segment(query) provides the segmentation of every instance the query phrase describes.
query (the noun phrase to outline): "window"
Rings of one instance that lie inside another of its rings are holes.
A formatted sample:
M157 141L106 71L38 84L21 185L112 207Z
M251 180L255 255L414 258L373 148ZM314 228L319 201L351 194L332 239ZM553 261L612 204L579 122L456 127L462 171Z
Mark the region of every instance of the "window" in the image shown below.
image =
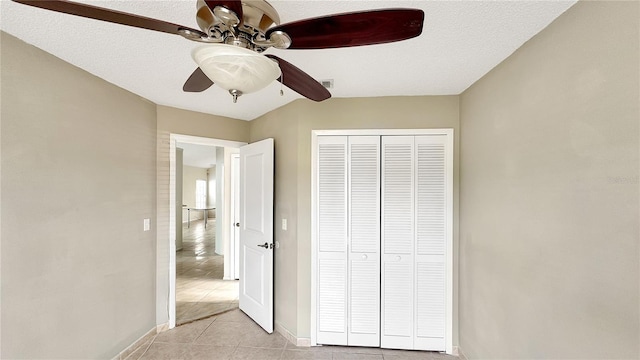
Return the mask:
M206 208L207 196L207 191L206 187L207 184L205 180L196 180L196 208Z

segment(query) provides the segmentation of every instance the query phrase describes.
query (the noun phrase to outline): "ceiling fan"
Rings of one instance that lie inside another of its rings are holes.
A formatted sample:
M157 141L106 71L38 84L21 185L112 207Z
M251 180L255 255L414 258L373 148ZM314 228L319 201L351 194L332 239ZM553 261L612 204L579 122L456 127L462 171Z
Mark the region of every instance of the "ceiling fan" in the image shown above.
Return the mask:
M315 101L322 101L331 97L329 91L316 80L292 64L274 55L261 53L271 47L282 49L317 49L359 46L387 43L409 39L421 35L424 18L423 10L397 8L345 13L307 19L281 24L277 11L266 0L197 0L196 21L200 30L159 20L91 5L63 0L12 0L18 3L63 13L167 33L180 35L189 40L206 44L193 49L192 56L199 67L192 73L183 86L184 92L201 92L216 84L229 91L235 103L242 94L258 91L276 79L286 86L305 97Z

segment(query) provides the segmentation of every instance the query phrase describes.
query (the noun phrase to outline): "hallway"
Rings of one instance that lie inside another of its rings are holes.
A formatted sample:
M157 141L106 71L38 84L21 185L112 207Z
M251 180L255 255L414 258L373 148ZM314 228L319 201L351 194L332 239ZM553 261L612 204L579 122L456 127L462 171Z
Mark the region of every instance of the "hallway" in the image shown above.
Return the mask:
M176 252L176 325L183 324L239 307L238 306L238 281L229 281L223 280L224 270L224 256L215 254L215 238L216 226L215 219L209 219L205 230L204 220L192 220L189 228L183 223L183 249Z

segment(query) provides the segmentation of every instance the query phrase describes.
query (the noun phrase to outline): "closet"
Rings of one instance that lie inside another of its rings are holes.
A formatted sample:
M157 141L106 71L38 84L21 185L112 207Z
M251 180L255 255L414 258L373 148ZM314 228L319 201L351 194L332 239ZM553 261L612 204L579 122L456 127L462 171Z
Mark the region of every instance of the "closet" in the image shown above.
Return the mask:
M314 278L316 343L328 345L363 346L405 349L445 351L451 340L451 289L452 195L452 130L440 130L432 134L410 135L318 135L315 142L314 195Z

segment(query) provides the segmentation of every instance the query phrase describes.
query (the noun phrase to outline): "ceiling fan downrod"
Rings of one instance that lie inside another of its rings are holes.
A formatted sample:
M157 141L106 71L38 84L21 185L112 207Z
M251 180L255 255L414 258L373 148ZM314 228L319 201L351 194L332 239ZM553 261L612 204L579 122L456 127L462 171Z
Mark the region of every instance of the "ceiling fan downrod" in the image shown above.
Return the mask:
M229 92L232 95L233 99L233 103L237 103L238 97L240 97L243 93L241 91L233 89L229 90Z

